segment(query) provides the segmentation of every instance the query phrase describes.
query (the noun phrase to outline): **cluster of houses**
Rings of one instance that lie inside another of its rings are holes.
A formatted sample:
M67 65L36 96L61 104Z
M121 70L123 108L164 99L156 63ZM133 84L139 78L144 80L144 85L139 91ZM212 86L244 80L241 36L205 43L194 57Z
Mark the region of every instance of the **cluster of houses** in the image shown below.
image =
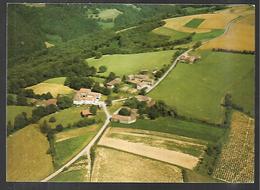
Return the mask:
M142 88L147 88L151 87L154 83L154 79L151 78L147 75L141 74L137 74L135 75L128 75L127 80L127 82L133 84L137 86L135 87L139 90L144 89Z
M183 62L187 63L192 64L197 60L201 59L201 57L199 56L194 55L190 55L187 53L183 54L182 57L181 55L179 59L182 63Z

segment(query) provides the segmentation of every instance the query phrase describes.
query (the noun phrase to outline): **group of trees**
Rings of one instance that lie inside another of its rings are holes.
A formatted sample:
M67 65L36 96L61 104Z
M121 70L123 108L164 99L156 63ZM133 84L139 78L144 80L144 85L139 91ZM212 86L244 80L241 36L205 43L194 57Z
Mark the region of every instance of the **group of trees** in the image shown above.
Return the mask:
M173 109L167 105L162 101L156 101L155 104L149 107L148 107L146 102L142 101L141 102L139 101L134 97L125 101L124 105L133 109L138 109L138 113L142 116L142 115L146 115L151 119L155 119L159 117L164 117L169 116L174 117L177 115L174 109Z
M219 52L227 52L234 53L249 54L255 54L255 51L247 50L235 50L220 48L213 48L212 51Z
M111 90L108 88L104 86L103 87L99 84L101 83L96 82L93 87L92 90L92 91L100 93L104 95L110 95L111 94Z

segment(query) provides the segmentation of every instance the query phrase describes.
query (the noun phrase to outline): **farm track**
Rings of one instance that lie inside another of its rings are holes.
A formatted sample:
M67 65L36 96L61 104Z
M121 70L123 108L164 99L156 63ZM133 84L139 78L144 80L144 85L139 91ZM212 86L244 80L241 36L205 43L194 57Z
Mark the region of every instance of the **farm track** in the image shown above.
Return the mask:
M91 148L97 141L102 135L105 130L110 122L111 115L110 115L104 102L102 102L101 105L105 112L107 118L104 124L101 128L97 134L86 147L75 156L68 162L63 166L55 172L50 175L41 181L42 182L46 182L48 181L59 174L60 173L66 168L72 165L75 161L81 157L81 156L86 155L90 158L90 150ZM148 89L147 89L146 93L148 93L154 89L159 83L165 79L172 70L177 64L179 60L182 55L191 51L192 51L193 48L191 48L189 49L177 57L173 63L170 67L164 74L153 86ZM189 168L193 168L195 166L194 163L197 162L193 157L191 155L190 160L190 164L185 167ZM229 29L233 22L235 22L239 17L235 19L234 19L228 23L223 34L221 36L225 34ZM128 28L115 32L118 33L131 29L138 27L139 26L136 26ZM202 46L203 45L211 40L216 39L215 38L202 42ZM119 101L123 101L126 99L120 99L122 100L118 100ZM113 102L117 102L117 100L113 100L115 101ZM167 162L170 163L172 162Z

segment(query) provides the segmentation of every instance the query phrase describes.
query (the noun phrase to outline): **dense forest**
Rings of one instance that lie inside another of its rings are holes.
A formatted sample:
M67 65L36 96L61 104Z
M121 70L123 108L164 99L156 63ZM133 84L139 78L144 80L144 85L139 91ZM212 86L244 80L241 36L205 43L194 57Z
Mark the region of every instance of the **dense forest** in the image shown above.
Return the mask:
M76 4L72 5L60 4L48 4L44 7L31 7L20 4L12 4L8 6L8 92L13 93L18 93L23 88L37 83L52 77L65 76L88 76L93 75L97 72L85 63L85 59L91 57L104 54L125 53L133 53L149 51L156 51L162 48L167 49L174 48L175 45L189 42L192 36L189 36L177 41L169 41L169 37L162 36L152 33L150 31L164 24L162 19L166 18L207 12L225 8L220 6L175 5L148 6L144 5L101 4ZM116 9L122 13L113 20L114 24L111 29L102 28L98 23L99 19L92 18L88 15L103 10L112 8ZM134 29L119 33L115 31L135 25ZM46 48L45 41L55 44L53 48Z

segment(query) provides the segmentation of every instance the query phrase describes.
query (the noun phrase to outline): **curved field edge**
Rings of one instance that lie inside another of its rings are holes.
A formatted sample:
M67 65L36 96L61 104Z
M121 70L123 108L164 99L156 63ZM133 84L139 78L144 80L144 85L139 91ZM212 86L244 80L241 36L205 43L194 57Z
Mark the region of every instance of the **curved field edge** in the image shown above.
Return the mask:
M49 143L47 139L39 130L37 125L33 124L26 127L18 131L14 134L9 136L7 139L7 169L8 167L7 174L7 181L38 181L45 177L54 171L51 155L47 154L49 147Z

